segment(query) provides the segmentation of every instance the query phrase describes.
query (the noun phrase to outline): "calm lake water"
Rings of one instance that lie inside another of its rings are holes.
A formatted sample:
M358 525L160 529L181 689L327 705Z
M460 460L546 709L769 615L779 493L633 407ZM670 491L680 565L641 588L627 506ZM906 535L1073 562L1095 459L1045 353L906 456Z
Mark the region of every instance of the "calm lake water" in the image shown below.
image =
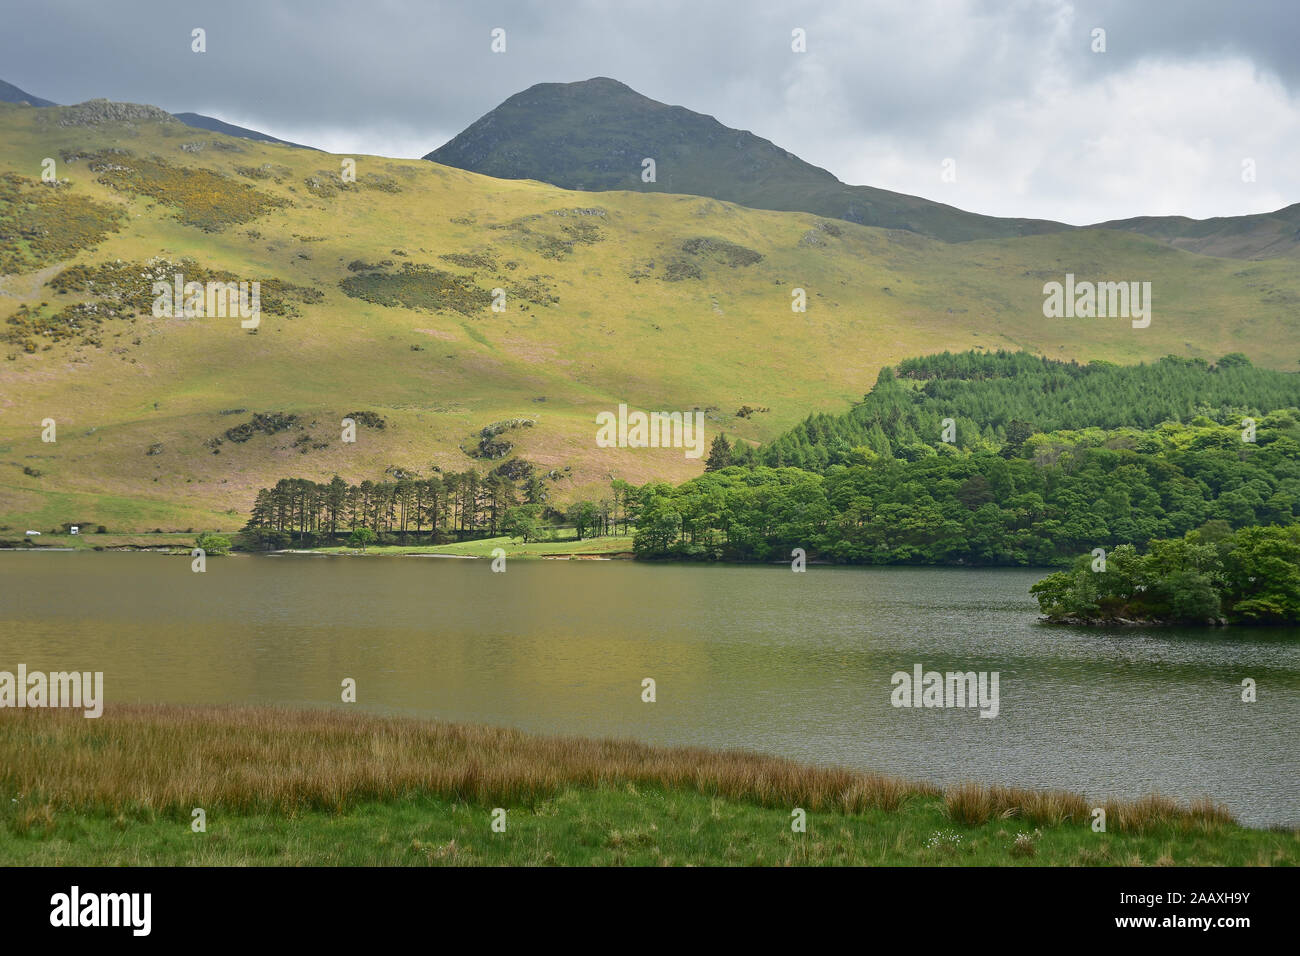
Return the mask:
M1209 793L1250 825L1300 825L1300 633L1295 630L1096 630L1039 626L1028 588L1043 572L1015 570L809 568L645 565L622 561L512 561L506 574L493 574L487 561L405 557L241 556L209 559L206 574L191 573L189 558L129 553L0 553L0 670L102 670L109 701L337 706L515 726L533 731L633 737L651 742L733 747L947 782L963 778L1130 798L1156 790L1185 799ZM978 709L903 709L890 706L891 675L920 663L925 669L1000 672L1000 711L996 719L980 719ZM1242 704L1240 682L1247 676L1258 682L1258 702ZM358 704L339 702L344 677L357 680ZM640 701L644 677L657 681L657 703Z

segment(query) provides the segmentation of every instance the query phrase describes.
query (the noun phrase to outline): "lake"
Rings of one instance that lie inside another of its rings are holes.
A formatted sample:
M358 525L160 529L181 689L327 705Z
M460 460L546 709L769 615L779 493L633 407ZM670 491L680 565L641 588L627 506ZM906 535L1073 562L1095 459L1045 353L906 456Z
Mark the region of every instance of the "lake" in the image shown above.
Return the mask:
M1158 791L1184 799L1209 794L1251 826L1300 825L1300 640L1297 629L1094 629L1041 626L1029 587L1044 571L907 568L767 567L648 565L625 561L512 561L505 574L492 573L487 560L291 555L209 557L205 574L192 573L189 558L145 553L12 553L0 553L0 670L102 670L108 701L334 706L513 726L532 731L630 737L656 743L733 747L944 782L970 779L1123 798ZM999 672L999 714L988 720L975 708L894 708L891 675L919 664L927 670ZM358 703L341 704L342 679L356 679ZM1241 702L1242 678L1258 682L1258 701ZM642 702L643 678L656 681L656 702Z

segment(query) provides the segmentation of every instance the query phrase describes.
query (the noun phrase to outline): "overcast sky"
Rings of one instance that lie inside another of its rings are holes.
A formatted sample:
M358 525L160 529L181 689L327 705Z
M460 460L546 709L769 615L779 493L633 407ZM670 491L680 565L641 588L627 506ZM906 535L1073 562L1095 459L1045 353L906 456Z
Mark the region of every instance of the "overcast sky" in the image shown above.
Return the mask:
M805 3L691 0L470 0L463 2L375 0L150 0L6 2L0 39L0 79L62 104L103 97L204 114L335 152L417 157L437 147L508 96L533 84L610 76L655 99L712 115L728 126L751 130L851 183L889 188L989 214L1046 218L1079 224L1137 215L1234 215L1275 209L1300 200L1300 1L1155 0L822 0ZM191 53L192 28L206 29L207 53ZM490 52L490 31L506 30L506 53ZM791 52L792 29L806 30L807 53ZM1092 52L1095 28L1105 29L1105 53ZM955 160L956 182L940 179L946 158ZM1253 160L1257 181L1243 182L1243 160Z

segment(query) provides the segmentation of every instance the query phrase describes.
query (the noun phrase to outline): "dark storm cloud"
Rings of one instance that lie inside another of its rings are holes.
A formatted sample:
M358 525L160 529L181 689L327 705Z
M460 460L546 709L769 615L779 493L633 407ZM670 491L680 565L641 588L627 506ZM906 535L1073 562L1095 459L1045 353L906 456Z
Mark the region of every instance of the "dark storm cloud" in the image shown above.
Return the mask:
M615 2L609 0L437 3L344 0L195 2L46 0L9 8L0 49L0 77L40 96L66 103L101 96L205 113L291 140L343 151L416 156L433 149L505 98L535 83L611 76L656 99L710 113L729 125L753 130L849 181L902 189L1003 214L1076 216L1067 194L1084 172L1034 169L1030 160L1058 135L1043 99L1058 101L1061 112L1112 109L1092 94L1123 102L1145 95L1164 97L1170 73L1143 71L1152 63L1207 70L1234 58L1260 74L1261 91L1242 91L1263 119L1278 114L1276 87L1293 97L1300 88L1300 59L1294 56L1300 4L1276 0L1242 5L1209 2L1134 3L1123 0L956 0L889 3ZM1150 188L1113 177L1106 212L1156 212L1138 205ZM935 190L930 165L954 155L971 174L950 197ZM1091 53L1089 32L1096 25L1106 29L1108 49L1103 57ZM789 47L793 27L807 29L809 53L796 56ZM489 33L494 26L507 29L507 53L492 54ZM207 53L190 52L190 31L207 30ZM1243 135L1229 124L1217 130L1219 142L1234 143ZM998 167L1017 184L995 189L990 176ZM1240 198L1224 194L1221 201L1240 212ZM1015 149L1016 163L992 154ZM1202 74L1180 73L1184 88ZM1206 185L1185 184L1205 200Z
M1147 3L1130 0L1098 0L1073 4L1082 19L1107 29L1112 41L1111 51L1127 57L1164 56L1182 59L1237 55L1251 59L1259 69L1277 74L1294 91L1300 90L1300 59L1297 55L1297 44L1300 40L1300 4L1292 0L1253 0L1244 3L1227 0L1180 0L1176 3Z

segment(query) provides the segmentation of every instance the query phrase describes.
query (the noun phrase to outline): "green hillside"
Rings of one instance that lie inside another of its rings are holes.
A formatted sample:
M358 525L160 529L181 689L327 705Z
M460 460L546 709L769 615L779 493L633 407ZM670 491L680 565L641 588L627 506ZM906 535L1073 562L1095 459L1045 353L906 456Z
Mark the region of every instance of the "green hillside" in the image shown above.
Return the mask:
M1234 258L1257 259L1288 255L1294 257L1300 250L1300 202L1272 212L1253 215L1196 220L1183 217L1140 217L1099 224L1098 228L1120 229L1161 239L1178 248L1206 255Z
M532 182L495 179L425 161L356 156L356 182L342 178L342 157L193 130L154 108L95 101L75 107L0 106L0 447L0 538L75 522L125 531L240 527L257 490L289 475L327 482L336 472L349 482L494 467L520 456L536 466L557 502L608 486L609 479L681 481L701 472L704 463L677 450L597 448L595 416L624 402L635 410L703 410L706 430L751 444L770 440L817 412L842 412L862 396L885 364L943 350L1025 349L1056 358L1131 363L1173 353L1210 360L1239 351L1264 368L1294 369L1300 348L1292 326L1300 280L1287 260L1247 263L1196 256L1122 231L1082 231L956 244L799 213L750 209L706 198L636 191L581 193ZM1149 328L1135 330L1126 319L1045 319L1042 286L1070 272L1097 280L1151 281L1155 313ZM152 279L180 272L201 281L259 281L263 294L260 326L244 330L238 318L152 318ZM357 420L357 442L342 443L340 421ZM45 158L53 159L59 186L40 183ZM807 290L807 312L790 311L795 288ZM57 422L57 442L41 442L42 420ZM505 289L506 312L492 312L493 289Z

